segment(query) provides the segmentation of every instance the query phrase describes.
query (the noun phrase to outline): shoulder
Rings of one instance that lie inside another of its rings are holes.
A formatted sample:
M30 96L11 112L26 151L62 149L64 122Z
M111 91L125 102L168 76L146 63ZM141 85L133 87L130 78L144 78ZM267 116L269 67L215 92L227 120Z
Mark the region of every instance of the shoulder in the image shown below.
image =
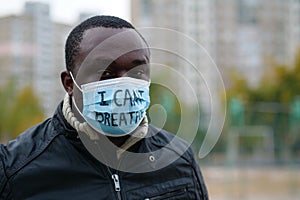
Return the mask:
M1 185L3 181L2 177L6 177L3 179L8 179L12 176L23 167L43 152L57 134L53 126L52 127L51 118L29 129L24 132L14 140L10 141L5 145L0 145L0 175L1 179L0 184L0 191L1 189Z
M152 125L149 125L149 135L153 135L150 137L152 145L154 146L154 150L152 146L152 151L164 148L166 151L170 151L183 158L188 160L189 161L193 160L194 155L193 151L190 147L190 144L181 138L177 136L174 134L162 129L160 129Z

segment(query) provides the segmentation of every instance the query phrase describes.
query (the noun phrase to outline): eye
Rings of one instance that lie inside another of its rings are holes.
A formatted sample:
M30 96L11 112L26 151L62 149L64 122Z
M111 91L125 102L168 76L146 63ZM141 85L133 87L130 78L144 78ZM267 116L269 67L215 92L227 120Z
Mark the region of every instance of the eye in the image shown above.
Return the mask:
M100 70L99 69L98 74L100 78L100 80L112 78L116 75L110 70L106 69L107 70Z
M108 76L112 75L112 72L107 70L105 70L102 74L102 76Z
M145 74L145 71L141 69L137 70L136 73L135 71L136 75L141 75Z
M135 78L142 78L145 74L145 70L143 69L133 69L128 72L128 76Z

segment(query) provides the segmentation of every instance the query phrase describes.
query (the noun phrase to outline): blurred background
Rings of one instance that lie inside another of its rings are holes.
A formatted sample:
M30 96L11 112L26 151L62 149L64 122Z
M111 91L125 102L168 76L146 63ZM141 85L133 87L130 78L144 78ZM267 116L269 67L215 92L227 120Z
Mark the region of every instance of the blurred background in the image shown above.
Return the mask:
M26 129L52 115L64 94L64 90L60 83L60 72L65 69L64 58L64 45L66 38L72 27L90 16L97 14L115 15L130 21L137 27L160 27L172 29L185 34L204 47L216 64L224 82L226 91L226 97L220 93L220 102L227 102L220 105L227 109L225 124L218 142L206 157L199 159L211 199L300 199L300 0L130 0L114 0L64 1L52 0L36 1L14 0L8 1L0 0L0 84L0 142L4 143L16 137ZM178 58L159 52L152 55L160 63L175 69L188 78L190 85L198 90L196 94L200 100L199 128L196 137L191 145L197 153L200 148L208 127L208 121L211 113L205 96L207 89L201 80L195 76L195 72ZM159 85L152 85L151 104L161 104L168 115L164 128L176 134L181 118L181 110L185 109L193 113L195 106L191 101L180 102L175 94L167 88ZM166 34L154 35L151 36L152 42L163 43L165 49L180 49L187 57L191 57L194 66L204 73L209 84L214 84L216 75L204 66L209 65L197 47L178 42ZM179 79L168 74L154 73L157 79L169 79L185 95L185 87Z

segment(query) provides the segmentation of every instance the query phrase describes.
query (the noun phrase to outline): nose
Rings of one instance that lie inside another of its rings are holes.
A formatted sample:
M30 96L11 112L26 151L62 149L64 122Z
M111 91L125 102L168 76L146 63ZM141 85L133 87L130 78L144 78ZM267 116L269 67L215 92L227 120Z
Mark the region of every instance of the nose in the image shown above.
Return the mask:
M116 78L127 77L128 77L128 75L127 70L119 70L116 74Z

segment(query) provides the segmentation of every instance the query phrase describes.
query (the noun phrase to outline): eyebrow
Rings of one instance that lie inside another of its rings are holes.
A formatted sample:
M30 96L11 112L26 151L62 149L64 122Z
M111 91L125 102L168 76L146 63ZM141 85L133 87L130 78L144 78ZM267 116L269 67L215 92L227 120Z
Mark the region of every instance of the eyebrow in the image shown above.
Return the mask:
M132 63L132 64L136 65L140 65L147 64L147 60L145 59L135 59L137 60L133 60Z

